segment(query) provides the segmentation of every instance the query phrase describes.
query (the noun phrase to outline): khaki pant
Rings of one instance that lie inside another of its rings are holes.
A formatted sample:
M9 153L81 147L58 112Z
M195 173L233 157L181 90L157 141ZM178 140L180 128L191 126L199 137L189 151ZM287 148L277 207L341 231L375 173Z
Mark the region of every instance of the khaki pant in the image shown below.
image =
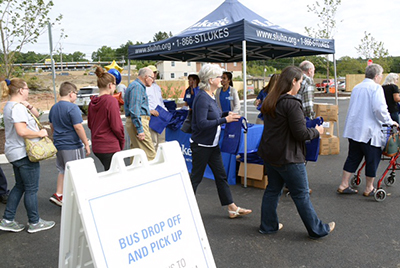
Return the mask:
M141 149L145 152L147 157L149 161L154 159L156 155L156 152L151 138L149 124L150 117L148 116L141 116L141 120L143 128L145 135L145 139L141 142L137 137L137 130L132 121L130 117L127 117L125 126L127 131L130 138L130 147L133 148L137 148Z
M159 133L155 131L150 128L150 132L153 143L156 152L158 149L158 145L165 142L165 129L160 135Z

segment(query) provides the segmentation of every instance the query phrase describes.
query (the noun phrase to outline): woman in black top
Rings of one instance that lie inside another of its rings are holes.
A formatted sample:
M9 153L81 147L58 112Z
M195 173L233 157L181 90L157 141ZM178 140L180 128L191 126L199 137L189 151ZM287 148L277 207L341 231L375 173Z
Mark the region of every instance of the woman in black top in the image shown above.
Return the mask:
M193 111L192 126L192 135L190 140L192 153L192 163L191 180L194 192L196 192L198 186L201 182L207 165L208 164L214 175L219 198L222 206L228 206L229 218L235 218L238 216L246 215L252 212L251 210L238 207L233 201L232 195L227 180L227 175L222 160L219 144L219 138L221 130L221 124L237 121L241 116L231 112L223 114L217 105L214 94L218 87L221 81L222 71L218 65L212 64L204 64L199 72L200 84L199 83L200 90L196 96L192 107Z
M261 111L264 116L264 129L258 152L264 161L268 177L268 185L266 189L262 200L260 233L264 234L275 233L284 226L278 221L277 209L278 203L285 183L289 190L298 212L308 232L310 238L316 239L327 235L335 228L335 223L323 224L315 212L310 200L307 174L305 166L305 141L317 138L323 133L323 126L318 126L315 128L307 128L303 114L301 101L295 97L301 85L303 75L300 68L293 66L289 66L283 70L277 82L272 90L268 95L262 105Z
M391 118L398 123L399 123L399 109L397 103L400 102L400 92L398 86L396 85L398 82L398 74L394 73L389 73L386 78L383 84L383 88L387 105Z

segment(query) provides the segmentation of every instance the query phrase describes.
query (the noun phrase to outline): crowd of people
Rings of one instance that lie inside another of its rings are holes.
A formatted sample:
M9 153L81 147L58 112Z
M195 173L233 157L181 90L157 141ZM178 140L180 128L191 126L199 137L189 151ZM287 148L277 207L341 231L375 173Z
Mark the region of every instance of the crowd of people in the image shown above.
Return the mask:
M260 234L272 234L284 227L278 220L277 207L283 188L287 188L310 238L317 239L328 235L335 227L335 222L324 223L319 219L310 199L310 192L305 162L305 142L319 137L323 132L323 126L307 128L305 118L314 119L314 65L309 61L304 61L298 66L288 66L279 74L274 74L266 87L262 89L254 104L261 111L256 123L265 125L257 152L264 162L268 183L261 201L261 223L259 229ZM99 95L91 100L88 110L88 126L91 132L91 148L83 127L81 111L74 103L77 97L77 87L71 82L61 83L59 90L59 101L50 110L49 118L55 146L58 150L56 157L56 165L58 172L56 191L50 198L51 203L62 206L64 171L67 162L84 158L93 153L100 161L105 171L109 170L113 155L125 147L125 131L120 115L120 109L117 99L112 96L117 90L116 77L97 66L96 72ZM189 85L184 94L185 108L190 111L192 164L190 177L194 194L201 183L207 164L213 173L221 206L227 206L229 219L251 214L252 210L237 206L233 200L222 158L219 143L222 125L238 121L240 117L240 103L237 90L233 87L232 73L224 71L216 64L204 64L198 74L188 75ZM382 88L381 83L383 70L380 65L372 64L366 68L365 80L353 88L343 135L349 142L348 155L343 167L342 180L337 190L337 194L358 194L349 185L350 178L364 158L366 162L366 186L363 196L373 196L376 190L373 185L385 140L381 131L382 124L398 126L400 93L397 86L398 74L388 74ZM54 221L45 221L39 217L37 197L40 174L40 162L30 162L26 152L24 139L38 139L48 135L47 131L39 128L33 117L39 115L37 109L28 102L29 89L26 82L19 78L1 81L2 96L10 98L4 108L4 119L6 138L5 155L14 168L15 184L11 191L7 191L7 180L0 169L0 201L7 204L0 226L0 230L18 232L24 230L25 226L15 221L15 212L23 197L28 219L28 233L50 229L55 225ZM126 120L125 127L130 139L130 148L141 148L149 160L154 160L159 144L165 142L165 132L160 134L149 127L151 116L159 116L158 108L166 110L160 88L156 82L158 71L154 65L139 70L137 79L122 90Z

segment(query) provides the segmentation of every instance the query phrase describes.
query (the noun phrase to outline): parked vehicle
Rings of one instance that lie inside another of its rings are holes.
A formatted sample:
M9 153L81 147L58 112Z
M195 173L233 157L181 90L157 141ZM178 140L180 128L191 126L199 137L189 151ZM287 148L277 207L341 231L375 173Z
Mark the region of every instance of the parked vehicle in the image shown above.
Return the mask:
M342 91L342 92L346 90L346 85L345 81L339 81L338 84L338 90Z
M329 87L333 85L334 85L334 79L325 79L324 81L323 79L321 83L317 83L316 86L316 87L318 91L322 91L326 90L326 88L327 84Z
M79 89L75 103L81 110L84 114L87 114L87 108L93 96L98 96L99 94L99 90L97 86L87 86L89 87L84 87L80 89Z

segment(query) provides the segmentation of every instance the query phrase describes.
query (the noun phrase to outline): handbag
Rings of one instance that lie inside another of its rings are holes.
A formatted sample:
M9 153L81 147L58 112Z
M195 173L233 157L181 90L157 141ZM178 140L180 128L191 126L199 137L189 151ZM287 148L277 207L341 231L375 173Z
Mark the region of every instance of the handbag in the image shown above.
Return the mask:
M192 110L189 110L189 111L186 118L183 123L181 128L181 132L182 131L186 133L192 133L192 127L191 129L192 121Z
M388 138L384 149L382 153L382 154L386 156L391 157L395 156L399 151L399 133L393 133L395 134L391 134Z
M57 150L52 141L47 136L42 138L41 137L39 141L33 141L29 139L25 139L25 144L26 150L28 157L31 162L37 162L53 157L57 152ZM27 109L28 111L35 120L41 130L43 127L40 123L38 119L32 113L29 109Z

